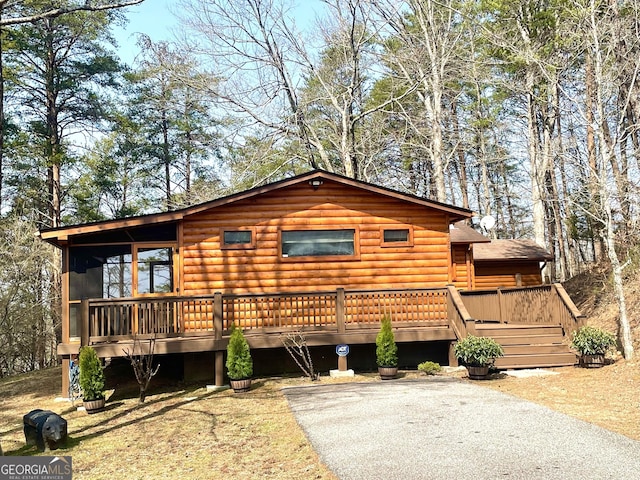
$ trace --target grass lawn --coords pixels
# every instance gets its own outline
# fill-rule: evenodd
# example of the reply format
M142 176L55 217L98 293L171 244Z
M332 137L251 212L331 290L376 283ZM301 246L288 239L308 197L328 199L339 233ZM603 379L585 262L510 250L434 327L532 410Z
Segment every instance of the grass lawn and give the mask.
M37 455L35 447L25 447L21 421L23 415L33 408L51 409L67 418L69 429L68 447L55 453L73 456L74 479L196 479L221 478L336 479L334 475L322 464L293 417L281 392L283 386L310 384L304 378L268 378L255 380L251 392L239 395L230 391L210 392L201 386L155 387L142 405L138 401L135 385L112 391L105 412L90 415L77 410L68 403L53 402L60 389L60 368L0 380L0 440L6 455ZM500 374L480 384L542 404L633 438L640 441L640 405L637 394L640 377L640 368L635 364L620 360L601 369L558 368L559 375L541 377L515 378ZM340 381L379 381L375 374L363 374L351 379L332 379L322 377L318 384ZM403 372L406 378L420 377L417 372Z

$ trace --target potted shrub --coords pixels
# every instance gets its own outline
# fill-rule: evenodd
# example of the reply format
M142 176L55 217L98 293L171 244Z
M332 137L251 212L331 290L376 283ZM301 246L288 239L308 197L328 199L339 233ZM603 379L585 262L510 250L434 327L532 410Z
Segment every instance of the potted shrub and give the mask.
M250 390L251 382L251 377L253 373L253 363L248 343L241 329L232 325L232 329L231 334L227 348L227 355L226 366L231 386L236 393L246 392Z
M397 347L391 325L391 319L385 316L381 321L381 325L380 330L376 338L376 356L379 374L382 380L392 379L396 377L398 369Z
M473 335L469 335L454 346L454 352L460 363L466 367L469 373L469 378L477 380L485 379L488 374L489 368L493 366L496 358L503 356L504 352L501 345L493 339L488 337L478 337Z
M79 384L82 391L83 403L87 413L94 413L103 409L105 404L104 388L105 384L105 377L101 362L93 348L89 346L85 346L80 349L79 362Z
M574 332L571 346L578 351L580 358L580 366L587 368L599 368L605 365L605 353L615 345L615 336L611 333L596 327L588 326L584 326Z

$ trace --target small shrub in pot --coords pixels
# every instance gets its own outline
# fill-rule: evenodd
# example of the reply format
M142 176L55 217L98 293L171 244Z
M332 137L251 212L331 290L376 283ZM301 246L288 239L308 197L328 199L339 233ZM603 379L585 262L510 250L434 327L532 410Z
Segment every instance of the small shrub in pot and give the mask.
M599 328L590 326L583 326L575 332L574 331L571 346L579 352L581 358L580 362L582 366L589 367L600 367L604 365L604 356L615 344L615 336L611 333Z
M83 400L86 411L90 413L101 410L104 406L105 398L104 394L105 382L105 377L101 362L94 349L89 346L85 346L80 349L79 362L79 379L78 379L83 396Z
M460 363L469 369L469 377L473 379L481 379L487 376L489 368L493 366L496 358L503 356L504 352L501 345L493 339L489 337L479 337L472 335L467 335L467 337L457 343L454 348L454 352Z
M397 352L398 351L392 327L390 318L385 316L381 321L381 326L376 338L376 360L381 378L384 380L394 378L397 374L398 359Z
M227 349L227 355L226 366L228 375L231 381L232 388L237 392L244 391L248 391L250 387L250 378L253 374L253 363L249 345L240 328L233 326ZM244 381L242 386L238 383L233 382Z

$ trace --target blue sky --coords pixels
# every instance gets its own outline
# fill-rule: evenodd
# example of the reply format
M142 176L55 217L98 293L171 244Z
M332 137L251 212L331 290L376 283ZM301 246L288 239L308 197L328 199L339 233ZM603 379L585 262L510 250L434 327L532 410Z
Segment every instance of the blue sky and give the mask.
M136 44L138 32L148 35L153 41L170 40L174 37L172 32L178 25L178 21L172 12L177 6L177 2L173 0L145 0L141 4L125 8L123 13L130 20L125 28L114 28L114 34L118 44L117 52L123 62L131 65L138 52ZM317 0L301 0L296 2L296 20L303 23L311 21L316 12L323 9L322 4Z
M175 0L146 0L141 4L129 7L124 10L125 15L129 20L125 29L119 28L114 29L114 34L118 43L118 53L121 59L126 63L131 64L138 52L138 48L136 44L137 38L137 33L143 33L149 35L153 41L168 40L172 38L172 29L176 27L177 20L170 10L176 4Z

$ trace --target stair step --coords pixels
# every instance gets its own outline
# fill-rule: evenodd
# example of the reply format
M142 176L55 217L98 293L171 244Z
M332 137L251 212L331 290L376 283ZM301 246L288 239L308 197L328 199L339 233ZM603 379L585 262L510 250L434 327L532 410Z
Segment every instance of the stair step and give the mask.
M503 346L514 345L534 345L557 344L563 344L565 338L561 335L551 334L549 335L537 335L533 336L517 335L494 336L490 337L494 339Z
M510 325L502 327L490 326L484 326L479 329L477 324L476 327L477 335L493 337L522 335L520 336L549 335L557 335L562 336L562 327L558 325L540 326L528 326Z
M503 345L503 349L505 356L526 355L564 354L573 354L567 345L555 343L557 344L518 345Z
M553 354L516 355L513 355L497 358L495 362L495 367L499 369L518 368L532 368L558 366L571 366L577 364L577 356L572 353L557 353Z
M571 351L566 343L561 325L487 322L489 323L475 323L476 331L479 336L491 337L501 344L505 353L504 357L496 359L495 366L500 369L515 368L531 368L575 365L578 357Z

